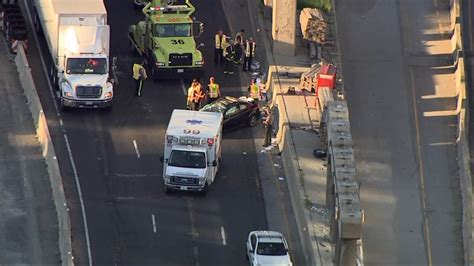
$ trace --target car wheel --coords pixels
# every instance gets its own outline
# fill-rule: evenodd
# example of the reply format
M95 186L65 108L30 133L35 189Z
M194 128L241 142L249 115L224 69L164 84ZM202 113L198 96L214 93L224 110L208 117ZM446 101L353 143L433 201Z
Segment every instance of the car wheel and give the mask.
M254 127L257 124L258 120L257 116L256 115L252 115L249 119L248 124L250 127Z

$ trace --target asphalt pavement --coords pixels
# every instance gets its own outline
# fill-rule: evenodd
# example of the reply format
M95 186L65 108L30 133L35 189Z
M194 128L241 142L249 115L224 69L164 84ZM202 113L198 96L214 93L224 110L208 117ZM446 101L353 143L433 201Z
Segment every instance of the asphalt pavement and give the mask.
M0 263L4 265L35 264L60 264L60 258L58 242L58 225L55 207L52 198L51 187L45 162L43 158L40 144L36 138L36 132L33 119L29 110L27 101L20 83L17 70L12 55L7 49L3 35L0 39L0 90L0 190Z
M187 193L164 194L161 181L162 165L159 160L162 151L166 126L173 109L185 107L185 92L189 81L174 80L154 82L150 79L145 82L142 98L136 97L132 80L131 65L141 59L130 52L127 40L128 26L138 22L144 16L140 11L133 9L132 2L105 0L111 27L111 57L118 57L118 67L115 73L118 83L115 88L115 102L111 111L95 110L75 110L65 113L57 112L48 83L44 76L51 64L43 36L39 35L39 51L33 46L30 53L33 74L38 84L40 98L43 104L59 159L71 212L74 256L78 265L87 264L89 247L93 264L106 265L172 264L177 265L241 265L246 263L245 252L245 242L249 231L267 228L264 202L259 179L259 174L252 131L245 128L224 134L221 171L205 197ZM243 87L239 74L224 77L222 68L216 68L213 64L213 36L218 29L229 30L226 17L215 14L224 14L221 4L211 0L195 2L196 10L195 17L205 23L205 31L198 41L205 43L204 52L206 77L214 74L225 95L240 95ZM83 223L74 176L75 168L80 181L87 218L87 232ZM88 248L86 234L91 241ZM28 4L31 10L31 0Z
M361 184L361 200L366 216L363 232L364 257L366 265L386 265L409 264L417 265L438 264L462 264L461 211L461 202L456 173L455 135L456 129L454 76L447 66L453 63L448 60L450 55L449 14L447 3L436 1L388 1L336 1L338 32L346 94L350 110L352 133L355 145L355 155L358 173L358 180Z

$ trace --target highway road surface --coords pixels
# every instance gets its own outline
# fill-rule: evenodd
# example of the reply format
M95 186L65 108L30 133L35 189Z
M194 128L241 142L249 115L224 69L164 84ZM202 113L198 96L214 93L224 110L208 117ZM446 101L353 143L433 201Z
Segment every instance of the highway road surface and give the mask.
M241 265L246 263L245 242L249 231L267 227L264 203L260 186L252 130L244 129L224 134L222 161L222 167L216 181L205 196L183 193L164 194L161 181L162 165L159 161L163 146L165 129L172 110L176 108L185 108L185 93L190 81L171 80L155 83L150 79L145 82L142 98L136 97L131 70L132 64L142 60L130 52L127 39L128 27L143 18L143 14L132 7L132 1L105 0L111 27L111 57L118 57L118 68L115 72L118 82L115 88L115 103L111 111L95 110L75 110L59 114L52 98L53 94L44 76L51 64L43 36L38 35L39 53L33 46L30 56L34 76L39 85L39 94L49 121L63 176L71 212L74 255L77 265L92 263L98 265L140 265L144 264L177 265ZM224 16L216 16L223 13L220 2L207 0L194 3L197 9L195 17L205 23L205 32L198 42L205 42L204 55L207 62L212 62L214 33L219 29L229 30ZM205 68L207 76L214 75L226 94L239 95L242 85L238 76L226 77L210 63ZM86 219L81 211L81 198L76 186L80 183ZM25 0L30 11L32 8L32 0Z
M398 265L402 264L421 265L441 264L459 265L463 263L461 228L461 203L458 180L455 148L456 116L452 111L455 107L453 74L448 65L453 63L446 59L450 54L449 37L449 19L446 1L418 0L352 1L336 1L339 43L341 48L346 94L350 109L352 130L354 139L358 179L361 183L361 201L366 213L363 240L365 265Z

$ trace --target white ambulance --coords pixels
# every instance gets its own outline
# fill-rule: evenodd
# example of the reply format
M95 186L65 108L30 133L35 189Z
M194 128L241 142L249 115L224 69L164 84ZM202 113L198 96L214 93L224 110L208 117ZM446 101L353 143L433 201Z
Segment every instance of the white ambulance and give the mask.
M222 135L223 117L221 113L213 112L203 112L175 109L172 114L166 131L164 149L164 154L161 158L163 165L163 174L164 188L165 192L172 190L197 191L206 192L208 188L214 181L219 168L221 153L221 143Z

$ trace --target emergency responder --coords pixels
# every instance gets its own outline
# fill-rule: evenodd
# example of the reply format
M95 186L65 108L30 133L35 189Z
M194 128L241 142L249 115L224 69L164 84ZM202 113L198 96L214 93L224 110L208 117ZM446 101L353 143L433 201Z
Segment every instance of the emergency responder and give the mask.
M233 40L230 40L223 52L224 58L225 58L224 67L224 74L234 74L233 68L235 57L236 57L235 52L235 48Z
M143 84L145 79L147 79L147 75L145 67L146 66L146 62L144 59L141 64L135 63L133 66L133 79L135 79L136 86L137 96L141 96L141 92L143 88Z
M219 65L220 63L221 67L224 63L223 52L227 44L227 38L225 34L224 35L222 30L219 30L217 34L216 32L215 39L215 49L214 58L215 66Z
M261 96L260 87L256 82L256 80L252 78L251 83L248 87L248 91L249 93L248 97L254 99L254 101L258 102Z
M205 95L205 94L200 83L198 81L195 87L194 85L193 101L194 109L192 110L198 110L202 107L201 105L204 99Z
M196 105L195 96L197 90L201 90L197 88L200 88L201 86L201 85L197 79L193 79L193 80L190 87L188 88L187 99L187 106L189 110L196 110L198 109L198 105Z
M268 108L264 108L265 117L263 121L264 129L265 129L264 136L264 142L263 146L266 147L271 145L271 141L273 124L273 115L271 109L267 107Z
M234 41L236 52L236 57L235 62L238 64L240 64L242 60L243 51L245 42L245 33L244 29L241 29L236 35Z
M220 90L220 85L215 82L215 78L214 77L210 77L208 88L208 94L207 92L208 99L208 103L210 103L218 99L221 95Z
M251 67L252 61L255 55L256 44L252 37L251 37L245 42L244 49L244 56L243 71L247 71L247 70L251 71Z

